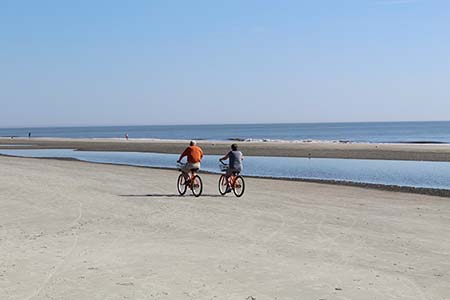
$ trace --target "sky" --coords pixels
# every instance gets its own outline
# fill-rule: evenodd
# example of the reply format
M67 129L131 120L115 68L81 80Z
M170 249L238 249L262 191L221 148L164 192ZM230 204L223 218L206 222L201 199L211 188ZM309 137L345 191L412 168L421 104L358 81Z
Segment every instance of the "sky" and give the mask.
M178 124L258 123L450 120L450 0L359 0L275 1L253 0L202 1L140 0L121 1L107 0L49 1L0 0L0 127Z

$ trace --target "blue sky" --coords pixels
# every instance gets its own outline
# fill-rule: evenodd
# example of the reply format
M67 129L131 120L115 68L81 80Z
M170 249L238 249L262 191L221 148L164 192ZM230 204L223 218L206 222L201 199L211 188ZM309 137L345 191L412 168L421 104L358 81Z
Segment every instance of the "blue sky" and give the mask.
M0 127L19 126L169 124L364 121L450 120L450 0L272 1L82 1L45 1L0 0Z

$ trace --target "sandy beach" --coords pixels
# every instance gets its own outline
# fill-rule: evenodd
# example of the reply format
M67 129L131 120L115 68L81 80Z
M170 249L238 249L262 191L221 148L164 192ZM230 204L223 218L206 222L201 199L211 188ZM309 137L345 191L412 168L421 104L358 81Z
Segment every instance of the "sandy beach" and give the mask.
M0 299L271 299L448 299L450 294L450 238L450 201L445 198L323 184L248 178L246 194L241 198L217 196L217 175L202 174L205 184L204 196L197 198L190 196L178 197L175 186L177 171L55 160L0 157L0 215Z
M450 161L450 145L444 144L380 144L358 143L335 143L313 142L235 142L247 156L271 156L294 157L329 158L368 159L401 160L437 161ZM168 140L132 139L127 141L123 139L78 139L56 138L34 138L30 139L22 138L0 138L0 149L16 148L23 149L51 149L59 148L89 151L121 151L167 153L181 153L190 141ZM234 141L198 141L200 146L204 149L205 153L210 154L220 155L229 150L230 145Z

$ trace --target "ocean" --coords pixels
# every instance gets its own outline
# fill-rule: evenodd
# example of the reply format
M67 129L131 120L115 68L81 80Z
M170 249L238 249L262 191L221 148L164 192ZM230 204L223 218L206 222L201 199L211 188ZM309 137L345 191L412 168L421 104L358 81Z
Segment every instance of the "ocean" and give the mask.
M353 142L380 143L439 143L450 144L450 121L436 121L434 122L378 122L356 123L306 123L284 124L243 124L221 125L165 125L137 126L116 126L62 127L16 128L0 128L0 137L27 137L29 132L35 137L84 138L123 138L126 132L131 139L174 139L223 140L292 141Z

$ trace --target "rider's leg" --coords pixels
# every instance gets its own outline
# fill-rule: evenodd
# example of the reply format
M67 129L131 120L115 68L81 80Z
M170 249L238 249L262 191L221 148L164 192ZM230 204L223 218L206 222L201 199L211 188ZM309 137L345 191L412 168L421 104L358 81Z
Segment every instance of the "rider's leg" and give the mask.
M226 173L225 175L227 179L227 183L228 181L230 185L231 183L232 176L233 176L235 171L234 170L234 169L229 168Z
M189 185L191 184L192 175L191 168L191 164L189 163L187 163L185 167L186 184Z
M231 176L233 175L233 171L232 169L228 169L225 175L227 184L227 187L226 192L231 192L232 185L231 184Z
M190 178L193 179L196 175L196 171L200 169L200 163L188 163L188 165L190 173Z
M190 169L186 167L186 165L181 169L183 170L181 170L184 176L185 180L185 184L187 185L189 184L190 176L189 171L190 173Z

